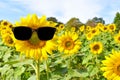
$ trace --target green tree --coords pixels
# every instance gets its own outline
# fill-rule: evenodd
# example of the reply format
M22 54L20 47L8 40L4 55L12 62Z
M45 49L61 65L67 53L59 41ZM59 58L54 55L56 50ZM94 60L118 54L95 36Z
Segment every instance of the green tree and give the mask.
M54 17L48 17L47 19L48 21L52 21L57 23L59 21Z
M105 20L104 22L103 18L94 17L94 18L88 20L86 23L87 26L95 27L97 24L98 23L100 23L105 24Z
M96 22L92 20L89 19L86 23L86 27L87 26L95 27L96 26Z
M67 28L68 26L68 28L75 27L76 29L76 30L81 26L84 24L77 18L74 17L72 18L65 24Z
M105 20L104 22L103 18L94 17L92 20L93 21L96 23L100 23L105 24Z
M113 23L116 24L117 27L119 31L120 29L120 13L118 12L117 12L115 17Z

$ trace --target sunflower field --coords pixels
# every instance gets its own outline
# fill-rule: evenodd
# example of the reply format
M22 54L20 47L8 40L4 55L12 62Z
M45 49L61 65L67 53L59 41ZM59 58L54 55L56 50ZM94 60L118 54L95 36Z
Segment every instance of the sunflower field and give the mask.
M83 25L76 29L74 26L70 27L69 26L62 23L57 23L52 21L48 21L45 16L39 17L35 14L34 14L24 17L20 18L20 21L17 21L13 24L6 20L2 20L0 23L0 80L120 80L120 59L119 61L120 55L120 32L118 28L115 24L108 24L106 25L101 23L97 23L95 27Z

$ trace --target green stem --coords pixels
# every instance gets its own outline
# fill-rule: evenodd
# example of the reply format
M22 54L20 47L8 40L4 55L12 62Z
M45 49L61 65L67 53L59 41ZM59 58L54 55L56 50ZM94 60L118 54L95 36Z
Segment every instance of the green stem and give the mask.
M36 80L40 80L40 71L39 73L40 69L40 61L38 61L40 60L36 61Z
M71 65L72 59L72 58L73 57L69 56L68 68L68 69L72 69Z
M47 60L46 59L45 64L46 68L47 80L49 80L49 69Z
M98 69L99 68L99 64L97 63L98 59L98 55L95 56L96 61L96 65ZM97 75L96 73L96 78L99 79L98 73Z

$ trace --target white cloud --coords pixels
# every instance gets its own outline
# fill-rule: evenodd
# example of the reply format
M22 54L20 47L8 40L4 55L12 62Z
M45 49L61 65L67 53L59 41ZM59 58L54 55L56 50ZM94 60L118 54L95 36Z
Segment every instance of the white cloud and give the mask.
M91 0L59 0L61 1L55 0L42 0L44 1L36 0L32 1L34 0L20 0L19 3L20 1L22 5L23 3L25 7L28 8L34 12L36 12L47 15L48 16L53 16L57 18L59 20L65 22L69 20L70 18L75 17L79 18L82 22L84 22L90 18L92 18L96 16L100 16L98 15L99 11L103 8L101 7L103 6L99 5L98 1L95 0L94 2ZM60 12L60 16L59 14Z
M45 15L48 17L55 17L60 21L66 23L70 18L75 17L79 18L81 22L86 22L87 20L92 18L96 16L97 17L103 17L103 20L105 16L105 22L108 19L110 19L114 17L116 11L120 11L119 10L118 6L119 8L120 6L117 4L120 3L120 0L119 2L114 0L93 0L95 1L91 0L58 0L60 1L56 0L41 0L43 1L39 0L11 0L12 2L17 4L19 7L23 7L26 8L24 9L33 13ZM20 9L14 7L13 9L12 7L12 11L19 13L22 12ZM3 3L2 6L4 6ZM109 6L110 8L107 7ZM1 8L1 4L0 6ZM23 11L24 13L24 10ZM108 11L105 11L106 10Z

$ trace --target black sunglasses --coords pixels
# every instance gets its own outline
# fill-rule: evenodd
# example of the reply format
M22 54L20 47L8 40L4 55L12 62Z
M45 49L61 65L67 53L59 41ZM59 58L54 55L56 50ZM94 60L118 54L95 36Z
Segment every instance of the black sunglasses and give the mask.
M28 27L24 26L16 26L18 27L14 27L12 30L14 35L16 39L21 40L29 40L31 38L33 30L34 31L36 31L39 39L42 40L48 40L52 39L56 30L56 28L45 26L46 27L41 27L37 29L34 30Z

